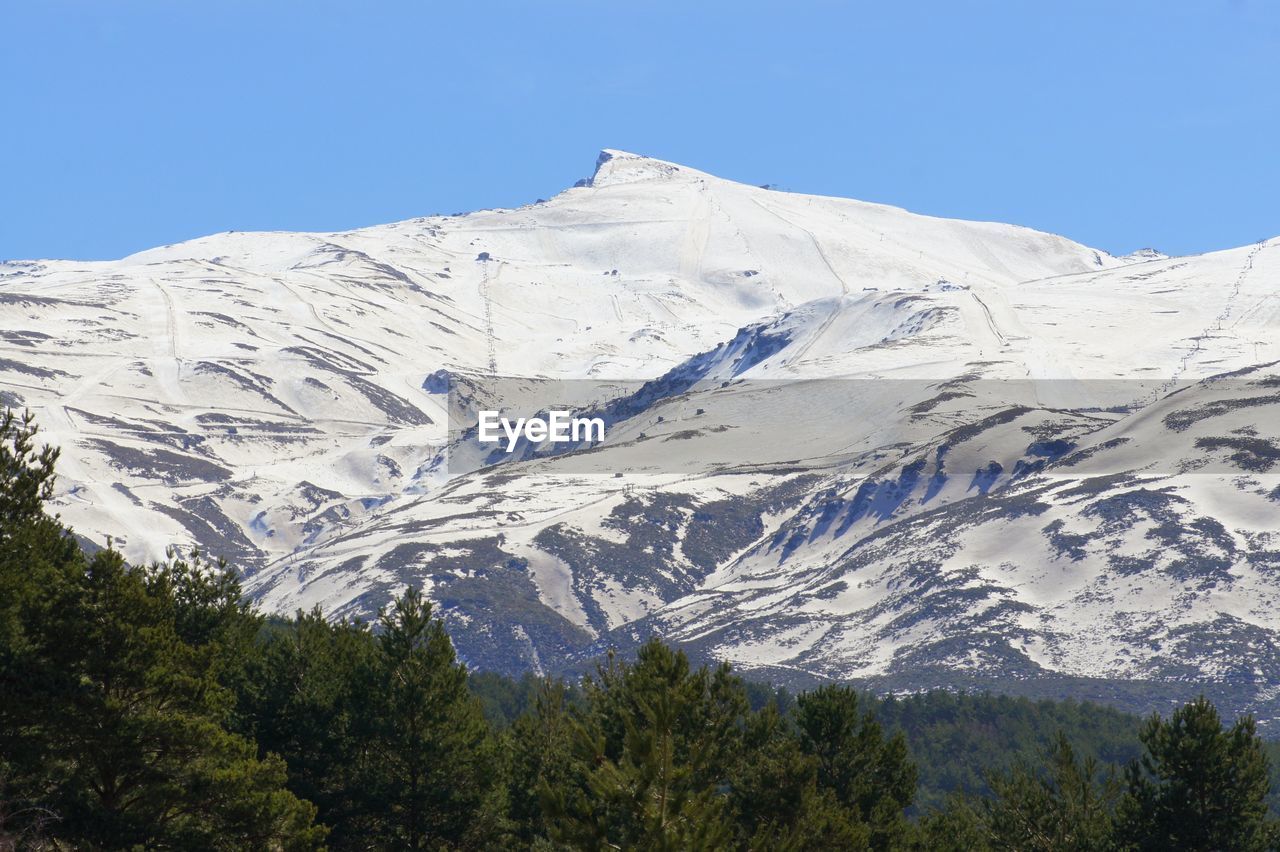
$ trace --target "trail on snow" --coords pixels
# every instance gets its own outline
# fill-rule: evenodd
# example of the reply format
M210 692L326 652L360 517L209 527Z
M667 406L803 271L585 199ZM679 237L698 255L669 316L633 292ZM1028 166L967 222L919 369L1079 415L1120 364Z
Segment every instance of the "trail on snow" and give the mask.
M808 239L820 260L840 287L842 297L847 297L850 293L850 287L844 279L837 271L826 254L813 231L800 225L757 199L751 199L758 207L786 224L793 229L801 231ZM786 362L789 365L801 362L815 343L822 338L841 312L842 303L838 300L833 306L829 314L820 325L788 358Z
M490 290L491 283L489 269L490 260L482 260L481 265L481 278L478 285L483 307L484 329L486 340L487 360L489 375L497 377L497 368L496 357L497 349L493 323L492 300Z
M1200 354L1204 347L1204 341L1209 338L1214 331L1220 331L1233 310L1244 282L1253 268L1255 258L1266 245L1266 241L1260 241L1252 247L1246 257L1221 310L1210 325L1198 334L1192 337L1192 345L1188 351L1182 355L1170 378L1157 394L1162 395L1172 389L1186 372L1195 358Z

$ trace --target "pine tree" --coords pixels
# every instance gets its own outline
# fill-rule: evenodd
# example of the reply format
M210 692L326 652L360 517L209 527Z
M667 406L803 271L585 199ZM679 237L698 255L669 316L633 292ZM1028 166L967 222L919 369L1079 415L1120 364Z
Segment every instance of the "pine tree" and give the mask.
M1121 836L1127 847L1142 850L1259 850L1273 848L1279 838L1274 823L1268 819L1266 801L1269 790L1268 763L1252 717L1242 718L1225 731L1214 705L1202 696L1175 711L1167 721L1155 714L1148 720L1140 735L1147 752L1127 768L1128 790L1120 808Z
M21 417L6 409L0 417L0 786L0 810L4 811L3 833L9 837L43 835L46 828L56 823L59 815L48 807L47 791L52 775L60 769L49 749L55 738L44 709L31 696L67 679L67 674L49 668L44 659L45 632L39 628L75 601L77 581L85 566L80 548L55 519L46 515L43 508L53 492L57 451L51 448L35 449L37 429L29 412Z
M508 811L516 838L524 845L550 838L551 828L541 804L539 793L540 787L559 790L569 783L573 772L572 763L573 727L569 710L567 686L562 680L545 679L538 690L530 710L516 719L507 733L507 760Z
M89 561L79 607L61 613L52 625L59 641L50 643L49 664L71 676L53 696L32 696L32 701L52 697L49 730L57 738L52 750L55 760L67 767L59 808L64 818L58 829L110 849L152 844L205 845L209 848L264 848L275 842L307 847L324 837L321 830L309 828L315 808L284 791L285 767L277 758L258 759L254 745L224 729L233 698L219 683L221 646L212 636L200 643L182 641L173 597L158 592L168 585L126 565L116 552L102 550Z
M826 849L867 849L871 841L870 828L838 800L833 790L818 786L818 759L803 751L793 726L779 713L775 705L766 705L763 710L750 718L745 727L741 757L730 781L731 797L737 818L738 846L751 849L788 850Z
M247 662L247 672L239 687L239 722L241 732L256 739L261 754L278 753L287 763L290 790L318 806L318 820L332 829L326 841L332 849L365 848L373 827L383 816L381 804L365 789L357 774L361 758L366 752L368 697L362 691L376 651L376 640L364 625L341 620L327 622L318 608L309 613L298 612L292 623L269 628Z
M686 656L653 639L640 649L634 664L622 664L612 657L584 687L585 708L573 721L574 778L561 786L542 785L542 802L551 820L553 839L580 848L624 848L642 850L705 850L723 848L734 832L724 786L740 749L742 724L748 712L745 689L726 667L692 669Z
M988 852L992 849L989 831L978 811L981 803L961 793L954 793L945 799L940 806L920 814L910 831L905 848L917 852Z
M354 722L361 749L356 780L381 815L371 826L370 840L385 847L398 849L461 848L488 848L501 835L504 806L495 746L478 702L468 693L465 668L456 661L454 649L440 620L433 617L430 603L411 587L381 614L376 654L365 674L361 695L364 709Z
M1109 848L1112 843L1114 808L1120 794L1120 784L1114 773L1102 775L1094 758L1078 760L1065 735L1060 734L1045 756L1046 766L1040 769L1024 762L1005 774L994 775L988 780L993 796L983 802L982 813L990 845L993 849L1050 852L1091 852Z
M908 829L905 814L913 799L916 781L915 767L908 758L905 741L900 734L887 738L872 714L861 712L857 693L848 687L824 686L798 697L794 715L802 750L817 759L819 785L832 791L837 801L870 827L872 849L887 849L903 844Z
M34 446L38 429L29 410L21 416L6 408L0 419L0 547L8 547L20 532L36 527L53 534L62 533L55 519L45 516L44 505L52 497L55 480L55 467L59 452L56 448L45 446L38 450Z
M226 729L233 696L220 680L234 670L239 641L256 630L256 619L240 605L235 579L198 560L174 560L148 570L132 567L110 549L86 559L69 533L40 506L51 495L54 452L34 452L32 423L6 415L0 422L0 693L0 759L8 796L24 804L21 812L46 814L45 830L53 841L81 848L303 849L318 846L325 832L312 824L314 808L285 790L284 764L274 758L259 759L254 744Z

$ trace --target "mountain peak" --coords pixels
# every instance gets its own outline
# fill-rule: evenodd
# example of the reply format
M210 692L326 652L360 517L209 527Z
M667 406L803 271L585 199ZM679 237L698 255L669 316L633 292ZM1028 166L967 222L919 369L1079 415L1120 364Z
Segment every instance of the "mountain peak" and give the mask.
M1167 259L1168 255L1154 248L1148 247L1144 247L1120 258L1124 262L1138 262Z
M693 170L675 164L628 152L614 149L604 149L599 154L593 176L589 180L581 182L581 185L599 188L609 186L633 183L642 181L669 178L680 173L693 173Z

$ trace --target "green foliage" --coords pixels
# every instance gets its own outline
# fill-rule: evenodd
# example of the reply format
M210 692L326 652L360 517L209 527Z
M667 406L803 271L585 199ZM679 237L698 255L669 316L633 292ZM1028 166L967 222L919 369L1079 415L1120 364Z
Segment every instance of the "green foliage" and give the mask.
M238 718L244 732L258 741L260 752L282 755L288 767L289 788L318 807L320 820L331 828L328 843L335 849L356 848L371 829L376 802L358 782L357 770L362 756L359 716L364 712L360 673L369 668L376 649L372 634L361 626L341 621L328 623L317 609L308 614L299 612L292 624L265 629L240 690Z
M791 720L781 715L775 703L766 703L762 710L749 719L744 730L742 754L730 780L731 796L738 823L737 843L741 848L791 850L822 848L868 849L872 830L829 789L819 785L819 760L814 754L806 752Z
M852 690L828 689L800 696L793 706L784 693L750 688L726 666L694 668L684 654L653 639L640 648L633 663L611 658L584 682L581 701L570 705L563 690L549 690L528 719L517 720L513 728L512 819L522 840L536 844L541 837L571 848L684 849L889 849L903 845L910 830L904 812L914 793L914 775L902 737L886 737ZM538 807L520 798L516 788L540 775Z
M46 783L43 767L50 765L48 737L41 735L41 712L32 702L35 697L66 688L68 676L48 665L50 624L76 602L79 575L84 571L84 558L74 541L55 519L44 514L43 503L52 496L56 450L35 450L36 428L29 413L20 418L7 409L0 419L0 784L4 798L0 802L0 836L44 835L44 828L58 819L43 800Z
M0 418L0 486L0 545L7 545L20 533L38 525L52 530L57 525L44 515L44 504L52 497L55 480L54 470L59 451L49 445L37 450L34 443L38 430L29 411L20 416L7 408Z
M1140 735L1147 752L1127 769L1128 790L1121 808L1121 840L1132 849L1233 850L1261 850L1275 847L1278 839L1276 824L1267 818L1268 764L1252 718L1241 719L1225 731L1215 707L1202 696L1174 712L1168 721L1155 714L1147 722Z
M528 714L542 695L551 679L540 677L527 671L516 680L496 672L482 671L471 671L468 676L468 686L473 695L479 700L485 717L494 728L503 729L508 728L520 718ZM566 701L576 702L580 697L575 684L561 680L556 682L566 691Z
M335 849L385 849L488 848L503 834L503 784L496 736L485 723L480 704L467 690L467 672L457 661L444 627L417 591L409 589L381 614L377 632L360 622L326 621L318 610L266 631L240 696L240 716L262 751L280 754L288 765L290 788L318 806L320 820L332 828L328 844Z
M573 749L576 727L570 715L571 690L562 680L545 679L540 682L537 692L526 711L517 716L505 735L505 743L509 814L517 840L527 845L551 835L552 825L543 808L540 791L564 791L575 779Z
M376 654L364 674L363 700L366 710L357 716L363 749L358 782L386 811L370 837L379 845L397 849L480 848L497 836L503 804L496 778L496 752L480 707L466 689L466 670L455 659L454 649L439 619L433 618L431 607L415 589L409 589L381 614Z
M584 684L585 709L571 714L571 782L557 790L547 783L540 786L541 803L551 818L552 839L578 847L652 849L711 849L723 847L732 831L722 787L739 752L742 723L748 711L744 688L726 667L692 669L686 656L654 640L641 647L634 664L619 663L614 657Z
M952 794L946 798L941 806L924 812L915 822L905 848L918 852L988 852L991 848L988 831L978 811L982 801L958 794Z
M802 751L817 758L819 784L832 792L838 802L855 812L871 829L871 846L876 849L888 849L902 844L907 829L904 811L912 802L916 785L916 768L908 759L905 740L900 733L886 739L880 724L873 715L860 707L857 693L849 688L829 685L799 696L794 715Z
M1103 773L1093 756L1078 760L1069 740L1060 733L1046 755L1043 767L1023 762L1007 773L993 776L989 784L994 795L980 803L988 841L992 849L1034 852L1085 852L1108 848L1113 834L1113 813L1121 790L1115 771Z
M198 554L171 553L162 564L132 567L110 548L88 556L44 505L51 495L56 451L36 449L32 419L7 413L0 420L0 848L313 850L326 842L332 849L943 850L1248 850L1276 848L1280 838L1268 812L1270 762L1251 718L1224 728L1213 705L1201 697L1165 719L1141 720L1093 705L942 693L878 700L835 685L798 695L743 681L726 666L694 667L684 653L651 639L630 662L612 656L580 685L527 675L518 680L466 671L431 603L409 588L370 625L300 612L292 620L264 619L245 602L234 573Z
M4 766L5 797L22 804L11 813L42 814L48 839L90 849L153 847L224 849L315 848L325 832L312 824L314 808L285 789L285 767L277 758L258 759L255 744L226 729L233 697L222 678L239 667L240 639L257 629L233 576L195 556L144 569L130 567L111 549L86 559L67 532L40 507L51 494L54 452L34 452L32 424L7 414L0 422L0 596L5 605L0 639L0 765ZM5 831L26 831L26 826L8 825Z
M944 808L925 815L916 826L916 848L956 848L945 839L964 835L967 848L1004 850L1257 850L1277 848L1276 824L1268 818L1266 804L1269 789L1267 761L1252 720L1245 718L1225 730L1213 705L1202 697L1179 709L1166 721L1155 715L1142 728L1141 741L1146 751L1128 765L1125 783L1091 756L1080 759L1068 738L1061 733L1039 762L1020 761L1008 772L990 774L990 796L978 799L950 798Z
M217 612L239 613L216 599L203 606L195 603L208 579L195 570L164 568L152 573L130 569L115 552L101 551L89 561L78 606L59 613L45 647L50 651L47 661L63 676L45 696L25 696L31 707L52 706L36 724L48 743L50 763L63 767L62 791L55 799L65 829L106 848L165 843L231 848L296 836L302 846L324 834L308 828L315 809L284 791L285 766L272 757L259 761L253 744L223 728L233 697L218 682L227 648L222 639L235 629L216 623ZM206 634L193 641L184 641L183 630L204 619ZM231 600L239 602L238 587L224 587Z
M5 755L30 751L38 746L18 735L25 710L20 701L21 690L51 674L42 670L42 642L47 636L46 628L61 611L75 603L79 578L84 569L84 558L75 542L55 519L45 515L42 504L52 496L56 450L34 450L36 429L29 414L20 418L7 409L0 419L0 747Z
M940 808L952 794L989 797L988 779L1026 761L1037 762L1053 747L1059 733L1065 734L1079 755L1094 758L1104 765L1121 767L1140 755L1142 747L1138 737L1141 719L1111 708L1085 702L1039 700L981 693L965 694L935 691L872 701L870 707L888 732L902 732L919 773L916 807L923 811Z

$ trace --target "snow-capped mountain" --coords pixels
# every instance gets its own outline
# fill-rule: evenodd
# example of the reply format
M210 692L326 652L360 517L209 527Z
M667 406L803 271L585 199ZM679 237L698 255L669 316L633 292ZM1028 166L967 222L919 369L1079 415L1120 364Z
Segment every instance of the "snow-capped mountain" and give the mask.
M659 160L606 150L592 178L542 203L328 234L226 233L100 263L36 261L0 263L0 401L34 410L48 440L62 447L58 509L80 534L150 559L172 544L196 543L243 568L247 589L269 610L368 615L407 582L429 588L466 660L497 668L555 670L655 631L708 655L794 679L851 678L887 686L1065 684L1098 697L1183 695L1188 681L1268 720L1280 717L1280 240L1187 258L1145 250L1121 257L1019 226L935 219L888 206L753 188ZM609 436L600 444L479 454L457 422L459 398L535 412L541 383L567 388L609 418Z

